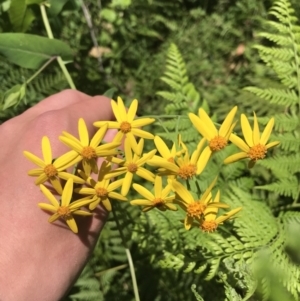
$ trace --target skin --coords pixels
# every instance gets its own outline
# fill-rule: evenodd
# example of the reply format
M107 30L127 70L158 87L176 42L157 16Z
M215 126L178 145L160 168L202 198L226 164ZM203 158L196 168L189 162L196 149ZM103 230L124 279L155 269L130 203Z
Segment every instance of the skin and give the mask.
M36 167L33 163L27 160L23 155L23 151L26 150L42 158L41 145L41 140L44 135L49 136L54 158L70 150L57 139L64 129L78 138L77 124L80 117L84 118L89 130L90 137L98 130L92 126L93 122L97 120L114 120L109 99L103 96L92 97L74 90L65 90L42 101L22 114L4 123L0 127L1 146L0 151L0 180L1 197L0 236L1 240L0 255L0 301L25 301L32 300L55 301L59 300L63 297L79 275L94 247L107 215L103 209L97 208L92 217L75 216L80 233L75 234L68 228L64 222L59 220L52 224L46 222L51 214L41 210L36 204L40 202L48 202L40 190L34 183L35 178L27 176L27 171ZM104 139L108 142L112 140L115 132L110 130Z

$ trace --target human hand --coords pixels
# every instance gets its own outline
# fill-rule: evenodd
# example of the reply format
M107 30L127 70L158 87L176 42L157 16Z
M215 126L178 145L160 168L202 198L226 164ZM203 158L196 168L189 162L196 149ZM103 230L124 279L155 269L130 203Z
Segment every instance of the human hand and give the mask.
M59 141L58 137L63 130L78 136L77 128L78 120L81 116L86 123L91 137L98 129L92 126L95 120L113 120L113 115L109 99L102 96L92 97L74 90L65 90L42 101L22 114L6 122L0 126L1 147L0 154L0 180L1 194L0 201L1 207L0 230L1 245L0 250L0 301L26 301L30 300L57 301L65 294L81 271L96 242L106 217L105 211L99 207L93 211L93 217L75 217L80 232L76 235L70 231L63 221L56 221L54 225L47 222L49 214L42 210L36 205L40 202L48 202L38 187L34 186L34 178L27 176L28 170L35 168L34 164L26 159L23 154L24 149L42 158L41 141L43 136L49 136L54 158L70 150ZM107 142L112 141L115 131L109 130L105 138Z

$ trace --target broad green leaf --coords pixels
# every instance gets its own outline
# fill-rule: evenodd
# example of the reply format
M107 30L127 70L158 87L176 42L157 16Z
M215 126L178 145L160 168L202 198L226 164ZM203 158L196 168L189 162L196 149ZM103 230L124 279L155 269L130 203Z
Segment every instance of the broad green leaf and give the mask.
M20 84L13 86L13 87L4 93L3 98L2 100L3 104L2 110L5 110L15 105L18 105L23 98L24 98L26 90L26 86L25 84L21 85Z
M31 9L27 7L26 2L25 0L12 0L11 3L8 13L9 13L9 17L15 31L25 32L30 26L33 21L34 21L35 17Z
M130 6L131 4L131 0L112 0L111 6L113 7L117 7L126 8Z
M70 0L51 0L49 1L50 5L49 10L49 14L52 14L50 15L55 16L59 14L63 8L63 6Z
M50 39L43 37L35 35L19 33L0 33L0 53L13 63L18 65L24 68L34 69L38 69L40 66L51 58L57 56L61 56L63 60L68 61L72 61L72 50L68 45L61 41L54 39Z

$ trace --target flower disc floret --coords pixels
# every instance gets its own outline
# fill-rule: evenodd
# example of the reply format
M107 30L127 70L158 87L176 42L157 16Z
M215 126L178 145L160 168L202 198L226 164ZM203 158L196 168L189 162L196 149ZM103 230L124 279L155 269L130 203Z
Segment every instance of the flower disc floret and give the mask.
M217 229L218 225L216 222L217 221L211 220L207 220L209 221L204 220L200 225L201 230L204 232L213 232Z
M53 164L49 164L45 166L44 171L48 178L54 177L57 176L58 172L54 165Z
M256 161L265 157L267 153L267 149L265 145L258 144L251 147L248 153L248 156L251 160Z
M189 203L186 210L188 215L192 217L196 217L200 218L207 206L202 202L194 202L190 204Z
M178 176L183 179L186 180L193 178L197 173L197 166L193 164L188 164L180 167L178 171Z
M227 139L221 136L217 136L213 138L209 141L209 146L212 152L216 151L220 151L222 149L227 146Z

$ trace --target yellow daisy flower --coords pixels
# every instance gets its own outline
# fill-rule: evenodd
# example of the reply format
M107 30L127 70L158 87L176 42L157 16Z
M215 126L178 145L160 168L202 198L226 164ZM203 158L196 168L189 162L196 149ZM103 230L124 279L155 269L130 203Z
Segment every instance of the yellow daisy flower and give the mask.
M232 210L218 217L217 216L218 211L218 207L214 207L206 208L204 211L204 217L200 224L200 230L201 228L203 232L213 232L217 229L218 225L231 218L236 214L243 208L239 207ZM219 201L220 196L219 191L218 193L215 199L214 198L214 203L218 203Z
M141 118L134 120L135 119L138 106L138 102L135 98L132 102L127 112L123 102L123 101L119 96L116 102L111 99L111 104L116 120L117 121L98 121L93 124L97 127L102 127L106 123L108 123L108 129L118 129L120 130L115 137L113 141L121 142L124 136L129 140L133 150L137 153L137 143L134 136L139 137L146 139L153 139L154 137L152 134L140 129L142 127L151 124L156 120L153 118Z
M49 180L56 191L60 194L63 192L62 187L59 178L66 180L72 178L75 183L79 183L83 184L84 180L72 174L65 172L66 169L74 164L74 160L73 159L76 154L73 150L55 159L53 163L52 151L49 139L46 135L42 139L42 148L43 160L39 158L33 154L27 151L23 152L24 156L35 164L40 168L32 169L28 172L29 177L30 176L38 177L35 182L36 185L39 185Z
M154 185L154 195L148 190L142 186L137 184L133 184L133 188L146 199L139 199L131 201L131 205L140 205L145 207L141 210L145 212L155 208L156 208L162 211L166 211L167 209L175 211L178 210L176 206L173 202L175 195L168 196L172 189L171 185L167 185L163 190L162 187L162 178L156 175Z
M177 181L173 181L173 188L176 193L176 200L186 213L186 216L184 222L185 229L189 231L195 218L199 222L204 215L207 209L215 208L228 208L229 206L223 203L212 201L212 197L211 192L217 180L217 176L207 189L199 200L195 200L191 193L187 189L187 188ZM218 198L218 193L216 198Z
M88 185L92 187L84 187L76 189L74 191L80 194L88 195L93 199L92 203L90 203L89 208L90 210L94 210L100 202L105 207L108 212L112 210L110 199L114 199L122 201L127 201L127 198L114 191L122 185L123 179L111 182L111 184L109 179L104 179L104 177L111 169L111 162L103 161L99 170L98 176L98 180L96 181L90 177L87 177L85 173L81 171L78 172L88 184Z
M84 120L80 117L78 124L79 140L72 135L64 131L62 136L59 137L59 140L72 149L76 152L73 158L79 157L79 160L82 160L82 165L85 173L89 176L91 172L98 173L97 158L102 157L110 156L118 154L117 148L120 144L120 142L113 142L100 145L107 130L108 126L107 124L104 124L96 133L90 141L89 138L89 134Z
M118 158L113 158L113 162L118 164L122 166L114 170L111 170L108 174L104 176L104 179L110 179L116 177L120 175L125 174L122 185L121 194L124 196L126 196L131 186L133 175L135 174L151 182L154 182L154 174L148 170L142 167L149 160L153 157L157 150L153 150L147 153L142 156L136 154L142 154L144 143L144 139L140 140L137 146L137 152L132 153L132 149L131 144L129 139L125 139L125 160Z
M227 145L228 141L236 122L232 123L234 118L237 110L237 106L234 106L228 114L222 124L219 130L217 129L212 121L205 111L201 107L199 110L199 117L192 113L188 114L191 121L195 127L202 136L207 139L209 144L203 151L201 155L200 161L206 162L207 163L212 153L218 151L222 149ZM204 165L203 169L206 167Z
M196 150L192 153L191 158L187 148L184 143L180 141L180 143L184 151L184 154L182 154L173 161L158 156L154 156L147 164L152 166L159 167L159 176L174 176L179 177L185 180L192 179L195 175L199 175L203 171L204 167L207 163L203 160L200 160L201 151L204 145L206 140L203 138L197 146ZM159 149L164 147L162 139L156 139L156 144Z
M267 144L273 128L274 124L274 118L271 118L267 124L262 134L260 132L258 122L256 116L254 112L254 118L253 131L247 118L243 113L241 116L241 125L243 134L245 141L240 138L234 134L230 134L230 141L243 151L233 155L232 155L225 159L224 162L226 164L234 162L246 158L250 158L248 166L249 168L253 167L257 160L263 159L266 155L268 150L269 149L279 144L279 141L274 141Z
M79 215L88 216L92 215L91 213L80 209L82 207L91 203L91 199L84 198L70 203L72 197L73 191L73 179L68 179L62 193L61 199L61 203L59 203L52 193L42 184L40 186L41 190L46 197L50 202L52 204L44 203L38 203L38 205L41 209L55 213L47 220L51 223L55 221L59 218L61 218L65 220L67 224L74 233L78 233L78 228L73 215Z

